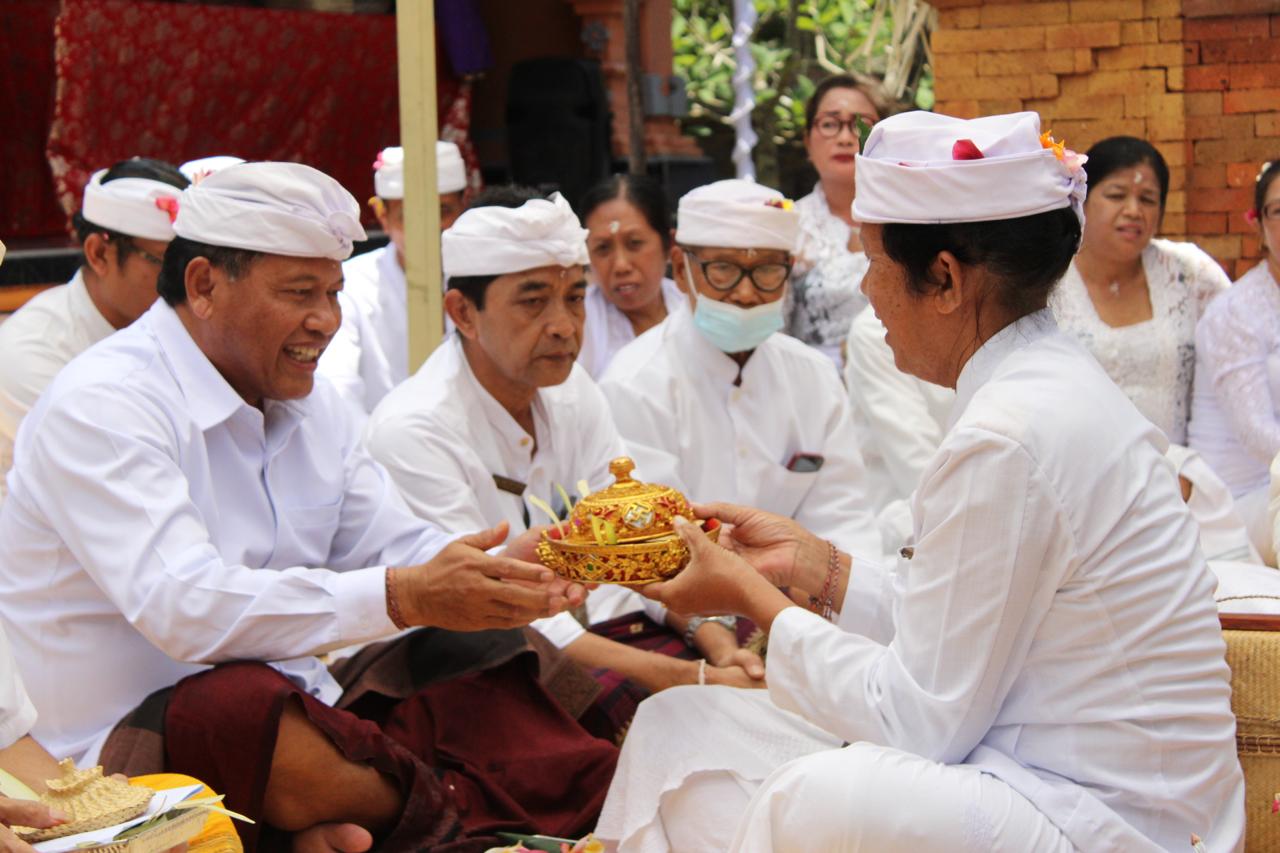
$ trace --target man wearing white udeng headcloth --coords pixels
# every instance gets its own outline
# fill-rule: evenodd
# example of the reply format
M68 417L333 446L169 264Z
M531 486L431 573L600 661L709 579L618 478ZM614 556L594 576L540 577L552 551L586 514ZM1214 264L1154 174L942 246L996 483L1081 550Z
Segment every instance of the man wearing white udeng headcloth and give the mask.
M680 199L672 272L695 298L693 312L680 312L620 350L600 381L616 421L645 478L674 485L696 501L723 500L757 506L796 519L854 552L878 559L881 547L847 396L830 360L780 331L798 219L791 203L776 191L747 181L726 180L693 190Z
M610 461L626 452L605 400L577 359L585 321L586 234L569 204L557 194L549 200L523 188L501 187L485 191L443 236L444 269L450 283L444 306L458 328L410 379L392 391L372 414L365 435L371 454L386 466L414 512L446 529L485 528L506 520L514 532L551 520L530 501L536 498L565 511L556 484L571 492L582 479L593 492L612 483ZM624 645L632 630L645 632L644 640L671 635L636 614L646 603L632 591L607 585L589 594L586 611L595 634L566 613L533 624L572 659L593 670L612 670L634 682L596 703L606 719L593 714L588 725L601 736L612 736L629 721L635 695L699 681L700 666L692 660ZM696 628L689 641L713 664L702 673L710 682L762 687L763 668L757 656L739 649L735 634L714 623ZM686 621L655 608L649 617L687 630ZM675 637L669 648L683 652L685 647Z
M173 237L172 224L181 190L190 182L171 164L146 158L134 158L95 173L86 186L81 209L72 219L83 253L83 263L69 283L37 295L0 326L0 500L6 493L5 478L12 464L13 445L21 422L46 386L69 361L95 343L136 320L156 300L156 282L165 248Z
M158 288L162 297L139 321L65 368L38 402L17 441L10 496L0 517L0 607L31 695L41 715L33 735L52 752L120 770L134 737L110 736L119 720L159 691L163 769L193 774L226 793L230 806L277 830L299 833L300 849L405 849L512 825L563 835L589 824L614 758L612 747L588 736L536 683L518 632L487 631L476 655L460 656L461 631L516 627L580 603L584 593L531 562L484 553L507 538L505 529L444 532L410 513L386 473L360 446L357 416L314 371L338 324L342 261L363 233L355 200L332 178L298 163L247 163L221 170L185 190ZM410 625L442 628L369 649L369 661L401 662L377 682L379 701L361 717L334 705L356 699L314 655L390 637ZM533 764L565 787L528 798L527 767ZM437 678L424 688L412 662L433 667ZM250 827L246 847L277 843ZM437 749L457 759L452 771L438 768ZM516 744L493 740L496 717ZM475 707L475 695L493 697L491 706Z
M359 411L369 413L387 393L410 375L406 306L407 289L404 267L405 236L404 225L404 157L402 147L385 148L374 163L375 197L369 201L390 242L382 248L356 256L344 264L345 289L340 297L343 313L342 326L321 363L320 370ZM467 180L465 164L457 144L441 141L436 143L437 186L439 197L441 231L450 227L462 211Z

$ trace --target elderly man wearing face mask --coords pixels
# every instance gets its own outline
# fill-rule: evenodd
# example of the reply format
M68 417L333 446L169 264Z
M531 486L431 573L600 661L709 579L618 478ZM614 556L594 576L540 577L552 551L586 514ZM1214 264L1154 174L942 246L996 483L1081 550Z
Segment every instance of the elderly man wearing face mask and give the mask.
M672 267L694 298L694 311L675 315L621 350L600 381L616 422L646 479L675 485L695 500L732 500L795 518L846 549L879 558L881 542L865 487L866 477L844 388L830 359L783 333L783 299L790 273L799 219L791 203L776 191L747 181L725 180L693 190L680 199Z

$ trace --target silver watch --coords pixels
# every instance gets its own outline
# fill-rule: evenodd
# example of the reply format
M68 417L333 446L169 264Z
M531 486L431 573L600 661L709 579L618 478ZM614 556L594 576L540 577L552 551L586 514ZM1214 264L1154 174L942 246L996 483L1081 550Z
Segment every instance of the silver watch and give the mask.
M696 616L689 619L683 635L684 640L690 648L695 648L694 636L699 627L708 622L714 622L724 627L736 636L736 624L737 620L735 616L716 616L706 617Z

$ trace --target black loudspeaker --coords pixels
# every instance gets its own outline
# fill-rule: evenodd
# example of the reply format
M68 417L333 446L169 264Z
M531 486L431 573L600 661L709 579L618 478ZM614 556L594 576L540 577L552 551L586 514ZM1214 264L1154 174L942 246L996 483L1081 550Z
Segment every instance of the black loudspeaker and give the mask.
M513 66L509 78L506 117L510 171L513 182L534 187L555 187L575 208L587 189L610 173L611 114L599 63L595 61L563 58L543 58L523 61Z

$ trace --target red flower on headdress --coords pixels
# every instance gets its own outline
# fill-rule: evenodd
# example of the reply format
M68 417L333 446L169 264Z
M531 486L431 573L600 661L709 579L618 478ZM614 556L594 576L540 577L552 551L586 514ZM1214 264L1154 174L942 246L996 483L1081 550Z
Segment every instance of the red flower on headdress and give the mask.
M167 213L169 220L171 224L175 221L179 210L179 202L178 198L171 196L159 196L154 199L154 203L157 208Z
M960 139L955 142L953 146L952 153L953 160L971 160L984 159L985 156L972 140L966 139Z

